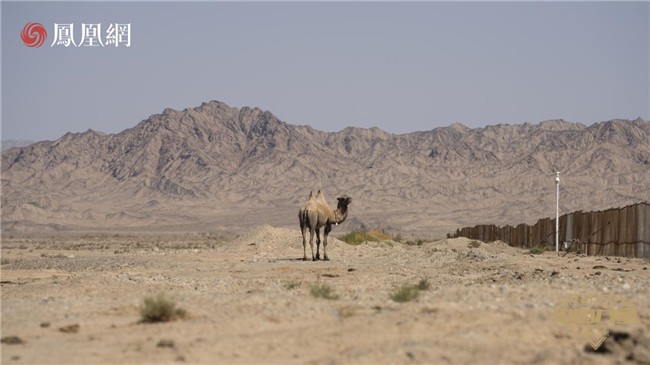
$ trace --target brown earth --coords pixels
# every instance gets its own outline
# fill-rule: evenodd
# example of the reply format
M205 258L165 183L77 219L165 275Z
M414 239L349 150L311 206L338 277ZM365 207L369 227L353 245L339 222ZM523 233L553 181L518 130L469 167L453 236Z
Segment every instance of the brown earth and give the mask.
M605 257L559 256L551 251L536 256L498 242L479 244L462 238L408 245L391 241L350 245L332 238L328 249L331 261L303 262L299 231L263 226L231 241L199 234L151 235L88 235L40 237L2 237L2 337L8 340L1 345L3 364L131 364L135 363L312 364L431 364L462 363L575 364L650 363L650 264L647 260ZM613 294L629 299L636 307L639 321L634 324L610 326L611 334L598 354L584 349L587 342L576 326L552 320L553 310L571 296ZM139 308L144 297L164 292L189 314L185 318L166 323L140 324ZM412 301L398 304L389 297L403 284L415 284L425 277L431 286ZM309 288L318 282L330 286L339 297L333 300L313 297Z

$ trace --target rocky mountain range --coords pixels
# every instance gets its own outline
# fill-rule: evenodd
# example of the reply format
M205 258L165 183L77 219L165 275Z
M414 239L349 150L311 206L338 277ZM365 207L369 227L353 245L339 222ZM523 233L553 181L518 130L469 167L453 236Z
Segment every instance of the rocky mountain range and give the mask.
M68 133L54 141L44 141L2 152L2 231L101 230L240 230L266 223L277 226L297 227L297 211L311 190L322 189L332 205L338 195L347 194L353 198L349 220L338 230L347 230L364 226L438 236L462 226L486 223L503 224L529 223L555 214L555 171L561 171L561 211L597 210L650 200L650 120L611 120L587 126L558 119L537 124L499 125L473 129L458 124L426 131L395 135L376 128L349 128L336 132L323 132L310 127L284 123L268 111L248 107L234 108L216 100L179 111L167 109L115 135L89 130L83 133Z

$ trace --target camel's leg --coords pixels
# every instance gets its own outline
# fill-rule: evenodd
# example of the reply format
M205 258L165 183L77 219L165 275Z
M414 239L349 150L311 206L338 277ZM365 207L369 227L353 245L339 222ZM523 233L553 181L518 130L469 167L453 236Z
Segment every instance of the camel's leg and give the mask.
M301 219L301 230L303 241L303 261L305 261L307 260L306 251L306 230L307 228L305 224L304 225Z
M307 261L307 233L306 231L307 227L307 223L306 221L307 217L305 213L301 210L298 214L298 221L300 221L300 233L302 233L302 261Z
M319 251L321 242L320 233L320 229L316 229L316 241L317 249L315 258L316 260L320 260L320 255Z
M328 235L331 230L331 225L329 224L327 224L324 229L324 238L323 243L324 255L323 260L328 261L329 261L326 250L327 245L327 241Z
M310 245L312 257L313 262L314 261L316 260L314 256L313 246L313 242L314 236L315 231L313 227L309 227L310 231Z

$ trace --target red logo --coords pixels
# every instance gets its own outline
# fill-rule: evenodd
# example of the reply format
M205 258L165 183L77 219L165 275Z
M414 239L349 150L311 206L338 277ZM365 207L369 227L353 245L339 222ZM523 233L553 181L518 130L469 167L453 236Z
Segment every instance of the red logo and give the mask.
M24 27L21 32L21 38L25 45L29 47L36 48L41 46L45 41L47 37L47 32L41 23L29 22Z

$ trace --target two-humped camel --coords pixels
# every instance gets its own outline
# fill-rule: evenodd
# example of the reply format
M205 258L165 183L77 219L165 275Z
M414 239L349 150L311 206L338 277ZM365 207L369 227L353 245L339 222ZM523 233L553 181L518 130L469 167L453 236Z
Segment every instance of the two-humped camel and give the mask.
M322 193L319 189L315 198L311 191L308 200L303 207L299 211L299 219L303 240L303 249L304 253L303 260L307 261L306 248L306 230L309 229L310 235L309 241L312 255L312 261L320 260L320 255L319 250L321 241L320 238L320 228L324 227L324 232L323 245L324 253L323 260L329 260L326 250L328 235L332 228L332 224L338 225L346 220L348 211L347 207L351 202L351 198L346 195L337 198L338 202L336 210L331 210ZM316 233L317 242L317 249L316 254L314 257L313 244L314 233Z

